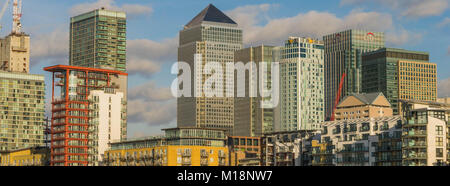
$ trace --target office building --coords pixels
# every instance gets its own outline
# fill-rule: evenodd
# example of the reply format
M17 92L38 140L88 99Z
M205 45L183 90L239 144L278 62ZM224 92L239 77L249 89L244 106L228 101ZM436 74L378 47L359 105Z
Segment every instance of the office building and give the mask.
M227 142L229 153L229 166L260 166L261 164L260 157L261 159L261 137L234 136L228 136Z
M120 71L83 67L59 65L44 68L45 71L52 72L52 108L51 141L51 164L57 166L73 166L98 165L101 160L101 156L106 148L107 144L115 140L122 140L126 139L126 78L127 74Z
M180 33L180 39L178 51L178 61L188 63L191 70L191 96L184 96L177 99L177 123L179 127L193 126L207 128L227 129L227 134L233 134L234 120L234 97L226 97L227 92L233 93L234 87L234 83L228 79L233 79L234 72L226 71L225 67L227 63L234 63L234 51L242 49L242 31L235 22L211 4L210 4L187 24ZM223 87L223 96L206 97L205 93L212 93L215 91L209 90L202 90L203 85L209 77L211 81L215 80L223 82L223 84L215 85L216 88ZM215 62L219 63L223 70L223 74L214 75L203 73L200 75L205 65L211 62ZM202 58L194 58L195 53Z
M110 149L104 154L104 165L111 166L228 166L228 149L226 145L226 138L224 130L189 127L180 128L164 129L165 135L161 137L151 137L142 139L126 140L110 143Z
M323 42L308 38L294 37L290 37L286 42L281 54L280 69L280 127L279 131L313 130L320 128L317 123L324 121L324 71Z
M393 108L394 114L399 114L400 107L398 104L398 99L407 99L429 101L436 101L436 65L429 62L429 54L425 52L421 52L390 48L383 48L378 50L363 54L362 59L362 70L363 75L362 91L366 93L378 92L382 92L390 102Z
M330 119L332 115L334 107L338 104L336 101L342 76L345 75L339 99L340 99L353 93L361 93L362 89L362 54L368 52L373 51L384 47L384 33L380 32L374 32L359 30L347 30L323 36L325 52L325 62L324 66L325 74L325 115L326 119Z
M249 66L248 72L244 71L245 75L245 97L235 97L234 104L235 109L234 114L235 114L234 121L234 135L239 136L261 136L265 133L274 132L274 107L268 108L263 108L263 101L271 101L271 97L262 98L259 93L259 87L264 86L271 87L272 70L273 54L273 48L275 47L262 45L257 47L251 47L235 51L234 58L235 62L241 62L245 65ZM259 68L264 68L267 73L266 79L267 83L266 85L259 81ZM244 79L236 79L239 77L235 75L235 82L242 81ZM249 62L254 62L256 66L249 65ZM265 62L265 67L260 66L261 62ZM251 96L252 92L256 93L255 96ZM237 84L234 89L237 90Z
M72 66L78 66L94 68L106 68L111 70L126 71L126 16L125 12L112 11L103 8L72 17L70 21L70 45L69 64Z
M388 116L393 116L393 110L391 107L391 105L384 95L380 92L374 92L376 93L360 94L353 94L344 98L341 102L337 105L335 113L335 120L357 119L360 118L370 118Z
M0 151L0 166L49 166L50 164L50 150L48 147L36 146L35 147L31 147L20 149L13 150L9 151Z

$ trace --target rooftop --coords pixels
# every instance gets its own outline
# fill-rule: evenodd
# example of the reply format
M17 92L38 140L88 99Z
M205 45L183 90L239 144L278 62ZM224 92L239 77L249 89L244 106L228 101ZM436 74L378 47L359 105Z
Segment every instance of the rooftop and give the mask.
M204 9L185 26L187 27L191 27L200 24L204 21L214 22L232 24L238 24L235 22L221 11L211 4L210 4Z

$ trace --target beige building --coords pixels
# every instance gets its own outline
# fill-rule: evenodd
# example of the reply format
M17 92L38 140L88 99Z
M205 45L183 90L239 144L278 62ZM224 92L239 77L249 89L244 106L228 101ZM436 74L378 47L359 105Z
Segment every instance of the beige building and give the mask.
M18 34L12 33L4 38L0 39L0 70L11 72L29 73L30 41L30 36L22 33Z
M363 118L369 118L389 116L393 116L393 111L389 102L383 94L384 93L370 93L366 94L355 94L345 97L338 105L335 112L335 119L338 120L356 119Z
M233 134L234 120L234 97L225 97L226 93L233 92L233 82L227 80L234 75L233 71L227 72L225 67L227 63L234 63L234 51L242 49L242 29L231 19L211 4L210 4L187 24L180 33L180 38L178 52L178 61L188 63L191 70L191 96L177 98L177 123L179 127L197 127L221 129L225 129L228 134ZM207 64L222 67L224 73L214 75L206 73L201 73ZM201 89L207 80L222 83L214 84L215 88L223 87L223 91L207 90ZM208 97L204 94L214 94L216 96ZM218 92L223 93L223 97L214 93Z

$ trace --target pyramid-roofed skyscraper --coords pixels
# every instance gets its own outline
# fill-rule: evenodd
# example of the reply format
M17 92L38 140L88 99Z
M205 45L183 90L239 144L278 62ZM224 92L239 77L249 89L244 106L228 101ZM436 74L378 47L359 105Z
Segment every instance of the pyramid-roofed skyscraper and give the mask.
M225 129L228 134L232 134L234 125L234 97L225 97L227 91L233 92L232 82L226 81L227 77L232 77L235 72L223 72L223 86L224 88L223 97L204 97L200 88L211 75L203 73L202 77L194 76L194 71L200 71L207 62L219 62L225 70L225 63L234 63L234 51L238 50L242 48L242 30L238 27L237 23L213 5L211 3L188 23L180 33L179 47L178 52L178 61L188 63L191 68L191 97L179 97L177 103L177 126L182 127L191 126L222 129ZM201 54L203 60L194 62L194 54ZM194 92L199 94L200 96L194 97Z

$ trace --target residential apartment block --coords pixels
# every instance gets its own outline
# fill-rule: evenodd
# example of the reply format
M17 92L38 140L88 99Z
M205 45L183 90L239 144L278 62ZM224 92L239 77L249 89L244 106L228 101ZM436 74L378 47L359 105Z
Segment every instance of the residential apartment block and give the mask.
M259 166L261 163L260 158L261 160L261 137L234 136L228 136L227 141L228 148L230 157L229 158L229 162L230 160L229 166Z
M126 76L129 74L119 71L75 66L57 65L45 68L43 69L52 73L53 84L52 89L52 109L51 142L51 165L60 166L75 166L98 165L101 160L101 156L106 148L107 144L115 140L122 140L126 139L127 126L126 123Z
M281 52L280 71L280 122L279 131L315 130L321 127L317 124L324 121L324 57L323 42L309 38L291 37L285 42L285 45Z
M43 75L34 75L26 73L0 71L0 151L8 151L37 146L44 146L44 131L46 126L45 119L45 84Z
M300 130L296 131L289 131L269 133L264 135L261 140L261 166L308 166L311 164L311 160L312 140L319 140L320 136L320 132L316 130Z
M0 151L0 166L49 166L50 164L50 149L47 147L37 146L33 146L35 147L30 147L26 148L13 150L9 151Z
M331 121L322 123L321 140L323 147L318 146L314 149L312 154L313 158L312 165L361 166L388 165L400 166L402 161L401 149L402 120L400 116L391 116L389 117L363 118L335 121Z
M94 68L106 68L111 70L126 71L126 16L125 12L107 10L103 8L72 17L70 21L70 45L69 64L75 66L80 66Z
M405 122L403 128L402 142L403 158L403 165L408 166L423 166L446 165L450 164L449 160L450 156L450 129L449 124L450 108L449 104L435 102L421 101L410 101L400 100L402 107L402 114L406 121Z
M109 166L224 166L228 165L228 149L226 145L226 138L224 130L214 129L209 129L190 127L184 127L180 128L164 129L165 135L161 137L153 137L144 139L126 140L111 143L110 148L105 154L103 160L103 164Z
M384 95L380 92L374 92L376 93L362 94L353 94L344 98L341 102L337 105L335 113L335 120L343 120L363 118L370 118L388 116L393 116L393 110L391 107L391 105Z

